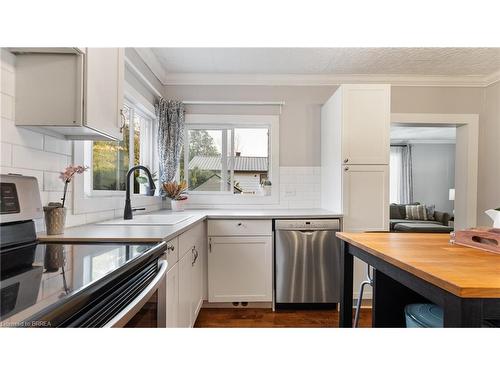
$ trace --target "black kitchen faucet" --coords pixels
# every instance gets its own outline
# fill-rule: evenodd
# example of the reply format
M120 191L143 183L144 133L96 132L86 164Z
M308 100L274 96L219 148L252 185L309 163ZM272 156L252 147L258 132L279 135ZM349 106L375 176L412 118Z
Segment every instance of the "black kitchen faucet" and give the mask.
M156 187L155 186L151 173L147 167L141 165L137 165L129 169L126 178L126 196L124 212L124 217L123 215L124 220L132 220L133 216L132 212L136 210L136 209L133 210L131 206L130 195L130 177L133 172L138 169L143 170L146 174L148 178L149 182L149 187L150 191L154 191Z

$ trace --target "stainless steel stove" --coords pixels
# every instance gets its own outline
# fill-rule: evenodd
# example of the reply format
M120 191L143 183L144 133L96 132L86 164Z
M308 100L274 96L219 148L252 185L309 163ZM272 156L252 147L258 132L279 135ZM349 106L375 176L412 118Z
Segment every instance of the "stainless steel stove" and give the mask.
M0 236L0 327L93 327L130 326L165 326L165 313L164 308L166 261L162 259L167 245L163 242L158 244L132 243L41 243L37 240L34 220L42 218L42 207L36 178L13 175L0 175L1 195Z

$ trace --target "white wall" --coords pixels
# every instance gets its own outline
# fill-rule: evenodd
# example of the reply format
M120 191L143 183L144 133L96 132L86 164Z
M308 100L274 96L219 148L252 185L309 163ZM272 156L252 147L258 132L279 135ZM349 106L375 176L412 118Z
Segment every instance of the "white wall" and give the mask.
M500 207L500 82L486 88L484 92L484 106L480 116L479 137L478 201L478 225L485 225L492 226L492 221L483 213L487 209L496 208Z
M190 85L171 85L163 87L165 98L188 100L282 100L286 101L280 121L280 165L290 167L319 166L321 158L320 135L320 107L336 90L338 86L309 86L305 87L293 86L244 86ZM391 98L391 113L441 113L480 114L479 127L479 169L478 192L478 224L489 224L488 218L482 212L487 208L500 205L499 175L499 128L500 88L498 83L487 88L449 87L392 87ZM250 107L220 107L194 106L187 109L191 113L248 113ZM270 108L252 108L252 114L269 114Z
M0 163L0 174L15 173L37 177L43 205L53 201L59 201L62 196L63 184L58 177L60 172L73 161L73 141L67 141L19 128L14 125L15 105L15 56L4 49L1 49L0 63L1 67L1 97L0 148L1 152ZM77 215L73 214L72 184L70 185L67 200L68 213L66 223L68 227L94 222L117 217L123 215L123 209L100 211ZM44 230L43 220L37 223L37 231ZM160 205L146 207L150 210L159 209Z
M449 189L454 188L455 170L455 144L412 144L413 174L413 200L428 205L435 204L437 210L452 213L453 209L453 202L449 200Z
M500 150L500 116L499 112L500 104L500 82L485 88L439 87L393 87L391 98L391 113L422 113L479 114L479 137L478 186L477 225L491 225L491 221L484 213L484 209L500 206L500 163Z
M288 167L321 166L320 138L320 115L321 107L337 88L337 86L230 86L204 85L177 85L177 86L164 86L164 96L169 99L190 100L233 101L285 101L280 118L280 165ZM187 113L246 114L279 114L279 108L240 106L187 106Z

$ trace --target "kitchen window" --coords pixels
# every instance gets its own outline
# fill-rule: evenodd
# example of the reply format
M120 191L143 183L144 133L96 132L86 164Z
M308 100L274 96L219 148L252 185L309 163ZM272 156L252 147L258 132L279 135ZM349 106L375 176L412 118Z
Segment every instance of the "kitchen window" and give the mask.
M123 113L125 120L125 124L123 130L123 141L97 141L91 142L91 177L89 182L91 195L108 194L111 192L125 191L126 187L126 176L130 167L140 164L152 167L153 158L152 153L153 147L153 119L130 102L126 102L123 108ZM135 171L132 193L138 194L145 192L145 187L141 182L140 171Z
M191 203L262 203L271 202L275 197L276 189L271 189L271 194L266 193L262 185L266 180L279 187L278 182L278 120L277 116L206 115L186 115L183 149L179 169L179 180L187 180Z

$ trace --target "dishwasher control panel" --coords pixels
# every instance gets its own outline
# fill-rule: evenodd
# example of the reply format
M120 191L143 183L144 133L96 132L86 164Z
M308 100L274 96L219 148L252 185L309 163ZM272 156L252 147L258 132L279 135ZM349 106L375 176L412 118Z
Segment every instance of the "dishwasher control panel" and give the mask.
M277 220L275 223L275 230L316 230L314 231L323 230L340 230L340 219L301 219L299 220Z

